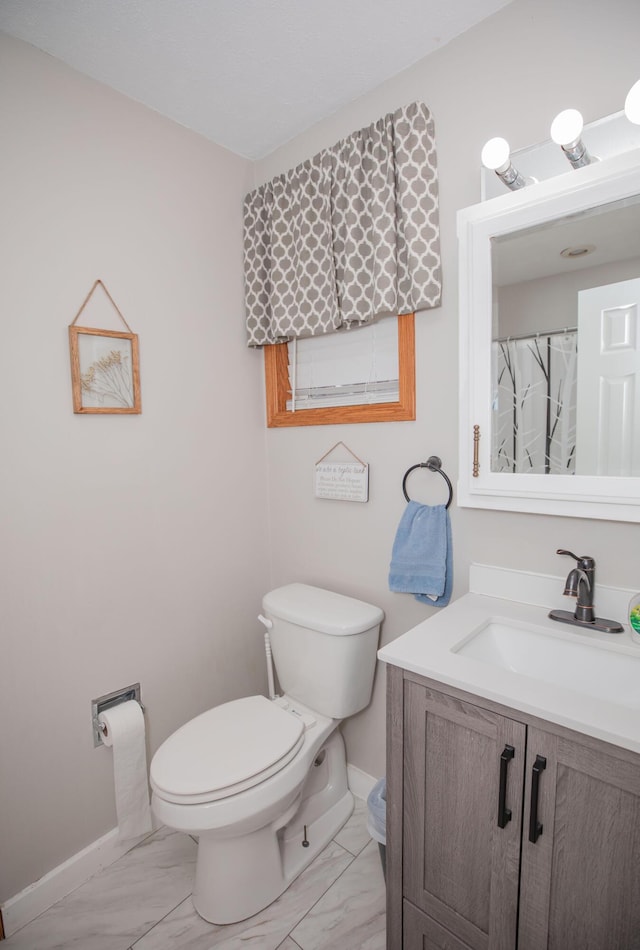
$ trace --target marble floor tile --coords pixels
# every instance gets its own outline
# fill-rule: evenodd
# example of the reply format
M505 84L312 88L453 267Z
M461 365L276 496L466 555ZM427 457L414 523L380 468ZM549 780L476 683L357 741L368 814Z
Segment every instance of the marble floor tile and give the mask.
M191 901L197 842L164 827L3 943L7 950L240 950L325 950L384 950L384 888L377 847L366 832L367 803L356 799L353 815L330 844L275 903L247 921L222 927L206 923L196 914Z
M300 923L290 933L291 938L304 950L383 950L385 946L385 907L386 893L378 849L376 842L371 841L331 888L315 905Z
M340 831L336 834L334 840L356 857L371 840L371 838L366 828L367 812L367 802L357 798L355 800L354 812Z
M352 855L333 841L326 848L277 901L255 916L239 923L222 926L208 923L197 915L189 898L133 945L133 950L235 950L276 950L296 925L340 876L354 859Z
M192 889L197 847L188 836L162 828L9 938L2 946L8 950L127 950L138 938L188 896Z

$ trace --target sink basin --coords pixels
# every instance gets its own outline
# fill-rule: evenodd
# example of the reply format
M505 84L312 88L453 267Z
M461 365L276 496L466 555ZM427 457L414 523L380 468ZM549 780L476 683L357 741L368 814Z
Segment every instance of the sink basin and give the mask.
M563 579L524 575L520 572L475 565L470 576L475 588L381 648L377 656L386 663L471 697L476 696L513 710L640 754L640 648L627 625L622 633L613 635L555 622L548 617L549 606L553 604ZM601 588L597 591L599 611L610 617L623 617L633 592L620 588ZM502 595L508 590L516 599L511 600Z
M591 642L579 635L555 634L540 627L497 618L492 618L462 642L452 648L452 652L464 657L574 691L633 709L640 709L640 656L596 642Z

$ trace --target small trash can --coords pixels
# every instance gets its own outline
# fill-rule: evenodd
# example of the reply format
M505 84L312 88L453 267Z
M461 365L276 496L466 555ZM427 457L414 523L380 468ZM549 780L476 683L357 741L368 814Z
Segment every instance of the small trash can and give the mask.
M371 837L378 842L379 850L383 873L386 883L386 778L381 778L374 786L367 799L368 812L367 819L367 829Z

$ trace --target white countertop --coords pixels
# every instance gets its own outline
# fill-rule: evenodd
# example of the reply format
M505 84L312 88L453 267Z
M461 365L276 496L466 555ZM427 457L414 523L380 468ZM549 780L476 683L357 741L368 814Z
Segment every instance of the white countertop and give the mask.
M471 571L471 585L475 590L444 608L380 650L377 657L387 663L636 752L640 752L640 644L633 639L626 621L626 610L631 592L612 588L607 590L596 587L596 607L598 615L618 620L626 626L623 634L605 634L553 621L547 617L550 608L571 609L571 601L561 596L563 580L474 565ZM531 676L488 662L464 656L456 651L489 622L497 620L504 623L533 627L542 635L542 650L547 636L566 642L570 658L571 644L587 644L599 651L612 652L639 667L637 698L625 699L625 705L618 703L614 693L609 700L607 684L603 677L603 698L581 692L578 676L574 685L571 667L550 663L541 676ZM534 603L526 603L476 592L480 587L493 592L498 587ZM547 598L553 590L552 599L543 606L536 601ZM618 611L605 613L600 604Z

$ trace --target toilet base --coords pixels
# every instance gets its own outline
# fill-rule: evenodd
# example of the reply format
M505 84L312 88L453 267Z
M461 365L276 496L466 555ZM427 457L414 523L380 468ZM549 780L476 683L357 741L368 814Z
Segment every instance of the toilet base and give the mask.
M286 814L263 828L244 835L224 839L204 831L199 838L197 864L193 903L198 914L211 923L228 924L251 917L277 899L326 846L348 819L353 811L354 799L347 786L346 763L343 740L339 732L334 732L318 753L305 781L300 797Z

